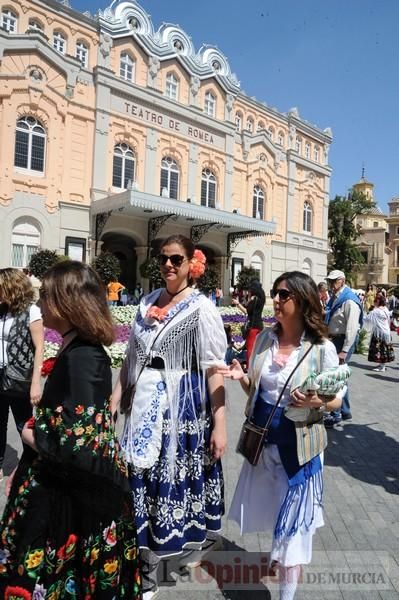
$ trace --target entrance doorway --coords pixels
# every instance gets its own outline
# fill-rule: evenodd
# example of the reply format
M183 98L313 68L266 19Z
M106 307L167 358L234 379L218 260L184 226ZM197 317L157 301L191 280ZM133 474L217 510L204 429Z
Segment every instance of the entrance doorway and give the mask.
M106 233L102 238L103 245L102 247L103 251L107 251L113 253L119 260L121 268L120 282L128 289L131 294L133 292L137 282L137 278L136 274L137 268L137 259L135 247L135 240L124 234L112 233Z

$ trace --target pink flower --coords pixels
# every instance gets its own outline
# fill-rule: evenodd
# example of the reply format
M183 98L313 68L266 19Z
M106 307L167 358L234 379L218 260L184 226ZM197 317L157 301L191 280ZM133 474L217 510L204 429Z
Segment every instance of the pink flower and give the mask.
M197 279L203 275L205 271L206 258L201 250L195 249L193 257L191 260L189 269L191 278Z

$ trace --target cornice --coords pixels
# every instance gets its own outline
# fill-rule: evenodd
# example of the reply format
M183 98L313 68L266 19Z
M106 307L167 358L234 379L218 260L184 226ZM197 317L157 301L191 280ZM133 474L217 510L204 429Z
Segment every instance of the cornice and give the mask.
M279 111L276 108L268 106L267 103L256 99L255 97L248 96L244 91L240 91L236 99L253 108L254 110L261 111L265 116L269 115L278 120L279 120L282 126L288 126L288 117L286 114Z
M81 25L83 24L89 27L95 32L98 28L96 19L87 12L83 13L74 9L59 1L55 0L47 0L43 1L39 0L31 0L32 4L36 5L46 11L50 10L54 12L58 15L61 13L73 20L77 23Z
M290 111L288 114L288 121L289 125L293 125L297 131L310 137L315 138L322 144L331 144L333 139L332 133L330 128L326 128L322 130L311 124L299 118L300 117Z
M302 166L310 171L313 171L325 176L329 177L332 172L332 168L328 166L319 164L319 163L311 161L302 157L297 154L296 150L290 148L287 152L287 162L294 162L298 165Z
M0 30L0 60L5 50L8 51L21 53L26 52L36 52L54 65L67 76L67 86L75 87L77 76L81 70L81 66L79 60L69 55L65 55L61 54L54 49L43 39L42 35L33 33L31 29L28 34L9 34Z

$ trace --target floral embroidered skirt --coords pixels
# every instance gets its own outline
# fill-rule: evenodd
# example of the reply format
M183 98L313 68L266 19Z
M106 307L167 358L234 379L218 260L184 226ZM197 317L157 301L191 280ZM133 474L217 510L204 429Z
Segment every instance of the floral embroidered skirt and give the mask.
M151 468L143 469L131 468L131 484L139 547L148 548L156 552L160 552L166 556L181 552L183 548L198 545L204 542L208 531L218 532L221 528L221 518L224 513L224 486L221 461L212 462L209 450L210 437L212 429L212 422L209 397L203 406L200 386L197 374L187 375L182 378L191 377L191 386L182 380L180 384L180 390L192 388L193 402L187 400L181 391L180 402L185 408L178 429L179 433L175 474L172 480L168 469L168 454L170 423L170 417L168 409L163 415L161 448L159 457ZM161 380L160 373L154 370L154 390Z
M14 480L10 496L6 506L1 524L0 555L0 597L5 600L57 600L72 599L91 600L134 599L141 598L140 577L138 564L135 526L128 494L122 514L112 514L99 518L98 514L79 503L79 494L75 498L64 488L58 488L42 478L36 461L29 466L20 464Z
M381 363L382 364L394 361L395 359L395 355L393 345L391 342L388 343L372 334L370 342L368 356L368 361L373 362Z

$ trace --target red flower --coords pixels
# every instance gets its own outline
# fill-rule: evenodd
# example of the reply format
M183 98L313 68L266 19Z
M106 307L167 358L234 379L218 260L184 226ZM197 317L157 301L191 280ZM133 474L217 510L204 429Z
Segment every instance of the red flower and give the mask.
M52 371L54 367L56 361L56 357L52 357L45 360L44 360L41 371L41 375L44 377L49 375Z
M146 318L150 318L155 319L161 322L162 321L164 320L166 316L168 311L164 309L162 309L156 306L151 306L148 310L146 314Z
M79 415L83 413L84 411L84 407L82 405L78 405L75 409L75 413Z
M75 549L75 545L78 538L75 534L70 534L68 538L66 543L60 548L58 549L57 553L57 557L62 560L68 560L72 555Z
M190 262L189 270L191 278L197 279L203 275L205 271L206 258L201 250L195 249L193 257Z
M17 586L7 586L6 590L5 591L5 600L30 600L33 598L32 597L31 593L27 590L21 587Z
M26 427L30 429L34 429L35 425L35 420L36 420L34 416L32 416L25 424Z

